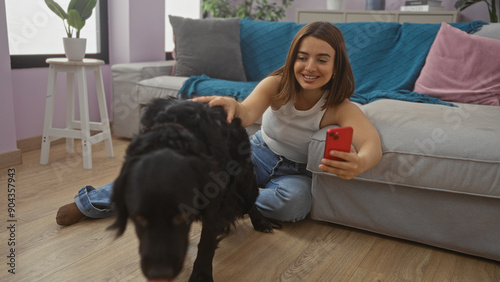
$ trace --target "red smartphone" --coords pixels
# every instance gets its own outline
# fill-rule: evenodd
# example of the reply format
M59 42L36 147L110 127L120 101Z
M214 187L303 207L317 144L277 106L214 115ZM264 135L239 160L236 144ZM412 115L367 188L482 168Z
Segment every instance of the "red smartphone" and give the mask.
M324 158L335 160L343 161L340 158L331 156L330 153L331 150L347 152L350 152L351 144L352 143L353 129L352 127L339 127L335 128L331 128L327 130L326 137L326 143L325 147Z

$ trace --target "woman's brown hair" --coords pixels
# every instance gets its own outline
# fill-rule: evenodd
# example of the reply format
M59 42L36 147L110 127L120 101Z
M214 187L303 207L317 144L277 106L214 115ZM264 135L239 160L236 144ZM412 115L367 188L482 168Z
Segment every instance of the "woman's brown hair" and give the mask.
M335 50L334 67L334 76L330 80L323 88L329 90L324 108L338 105L346 99L348 99L353 95L355 87L353 74L347 53L343 36L340 30L335 26L327 22L313 22L300 29L292 41L284 66L283 66L269 75L272 76L280 75L281 79L279 87L279 92L276 97L276 100L280 101L284 104L293 99L295 94L302 88L295 78L294 69L294 65L297 58L298 50L302 41L306 37L311 36L326 42Z

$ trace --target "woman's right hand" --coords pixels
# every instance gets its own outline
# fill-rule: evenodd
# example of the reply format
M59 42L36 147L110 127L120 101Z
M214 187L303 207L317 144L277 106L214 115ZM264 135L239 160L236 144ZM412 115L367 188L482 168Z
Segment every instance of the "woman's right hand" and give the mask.
M255 123L263 114L271 104L279 89L280 80L280 76L270 76L263 79L254 89L249 96L248 96L240 103L232 97L222 96L202 96L191 99L191 101L208 103L209 107L218 106L223 107L227 114L227 122L231 123L233 119L237 117L241 119L241 123L243 127L247 127Z
M227 123L231 123L234 117L237 117L237 110L239 106L239 104L235 99L231 97L217 96L200 96L189 100L196 102L208 103L209 107L219 106L223 107L227 114Z

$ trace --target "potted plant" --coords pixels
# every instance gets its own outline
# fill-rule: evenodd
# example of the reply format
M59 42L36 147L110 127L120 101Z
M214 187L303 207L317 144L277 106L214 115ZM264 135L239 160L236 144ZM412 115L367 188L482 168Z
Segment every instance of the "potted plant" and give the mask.
M489 0L491 1L483 0L460 0L455 3L455 8L461 11L465 9L474 4L481 2L485 2L487 5L488 10L490 18L490 22L493 23L498 23L499 21L499 17L498 17L496 4L497 0Z
M224 18L233 17L244 18L248 17L253 19L271 21L278 21L286 16L285 8L290 6L293 0L282 0L282 4L281 6L276 3L269 3L268 0L242 0L240 4L235 7L231 5L229 0L203 0L202 5L202 9L204 13L209 12L212 17Z
M330 10L341 10L343 5L343 0L327 0L326 3L327 9Z
M45 0L45 2L51 11L52 11L63 20L63 23L67 36L63 41L66 56L69 60L76 61L80 61L85 57L86 39L84 38L80 38L80 31L85 25L86 20L91 16L93 10L97 4L97 0L71 0L66 11L57 3L53 0Z

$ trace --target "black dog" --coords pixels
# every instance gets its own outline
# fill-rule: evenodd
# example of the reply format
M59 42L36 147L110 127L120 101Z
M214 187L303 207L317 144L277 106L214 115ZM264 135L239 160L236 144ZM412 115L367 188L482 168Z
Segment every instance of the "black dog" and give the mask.
M264 232L272 232L273 228L280 228L279 224L274 224L260 213L254 205L258 192L250 156L250 146L248 136L239 119L234 119L231 124L226 123L226 112L220 107L211 108L205 104L175 99L155 99L147 107L141 121L144 128L131 142L127 150L124 164L113 188L112 201L117 212L117 219L110 228L118 229L118 236L122 235L126 227L127 219L131 218L135 225L137 235L140 241L139 249L143 274L149 279L173 279L181 272L188 245L188 239L191 223L196 220L201 220L202 228L197 257L194 263L190 281L212 281L212 260L218 243L237 219L248 213L255 229Z

